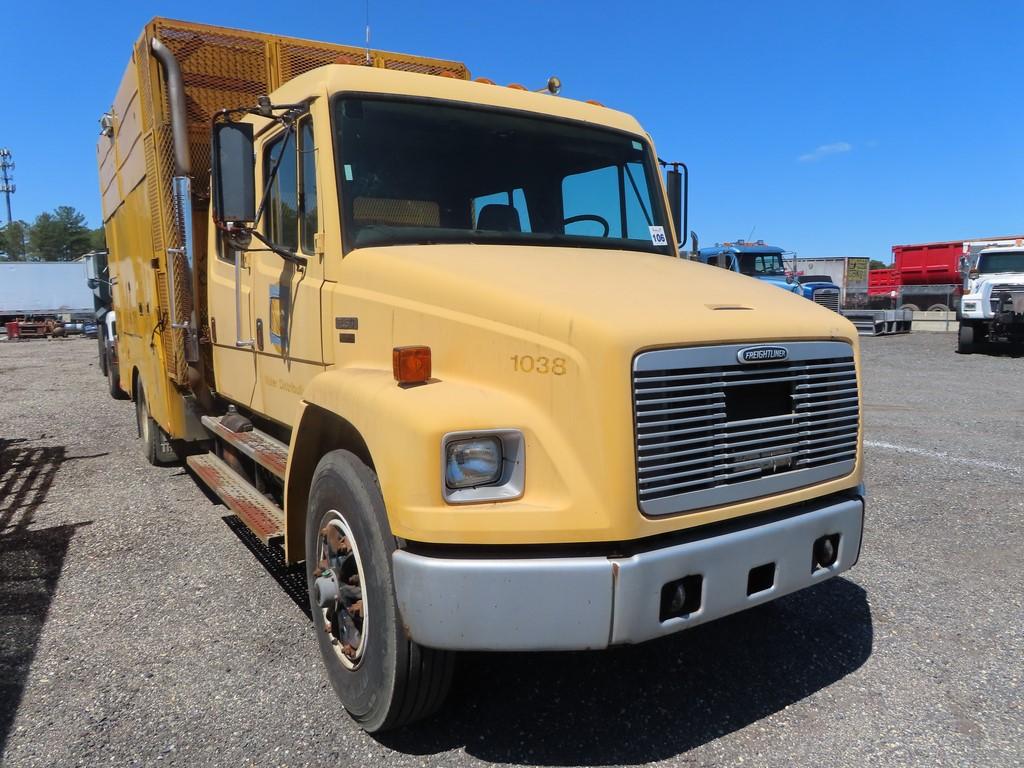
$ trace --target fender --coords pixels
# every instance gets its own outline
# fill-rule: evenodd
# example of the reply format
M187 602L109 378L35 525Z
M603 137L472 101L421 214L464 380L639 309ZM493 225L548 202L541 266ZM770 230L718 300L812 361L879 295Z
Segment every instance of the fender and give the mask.
M433 380L421 385L401 387L395 381L390 370L348 368L321 373L308 384L293 430L285 485L286 551L289 561L301 559L308 485L321 455L336 448L345 448L362 457L376 471L394 536L424 542L463 543L527 543L560 538L568 526L565 512L578 505L590 510L584 527L599 530L610 524L593 481L594 473L581 463L568 437L561 432L551 415L529 400L461 381ZM442 498L441 440L447 432L495 428L522 429L526 443L527 491L521 499L507 502L449 505Z

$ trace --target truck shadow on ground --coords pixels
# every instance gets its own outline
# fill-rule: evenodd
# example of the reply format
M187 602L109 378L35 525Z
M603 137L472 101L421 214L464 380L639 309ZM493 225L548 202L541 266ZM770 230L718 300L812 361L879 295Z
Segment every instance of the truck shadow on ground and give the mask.
M871 654L873 634L871 615L864 590L846 579L838 578L758 608L643 645L586 653L498 654L463 654L449 705L433 719L393 734L383 734L378 741L397 751L421 756L460 748L482 760L527 765L591 765L640 764L675 756L762 719L824 688L859 668Z
M78 525L64 525L38 530L29 529L37 510L43 503L61 465L69 459L63 446L33 446L28 440L0 438L0 761L22 696L70 542Z

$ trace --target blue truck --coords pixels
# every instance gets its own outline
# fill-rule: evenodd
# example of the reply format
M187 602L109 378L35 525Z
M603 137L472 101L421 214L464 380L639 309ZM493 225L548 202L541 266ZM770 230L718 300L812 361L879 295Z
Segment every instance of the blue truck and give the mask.
M786 257L793 255L779 247L767 245L761 240L751 242L741 241L718 243L712 246L699 249L698 255L700 262L742 273L804 297L838 312L840 308L840 288L826 276L794 276L793 271L787 268Z

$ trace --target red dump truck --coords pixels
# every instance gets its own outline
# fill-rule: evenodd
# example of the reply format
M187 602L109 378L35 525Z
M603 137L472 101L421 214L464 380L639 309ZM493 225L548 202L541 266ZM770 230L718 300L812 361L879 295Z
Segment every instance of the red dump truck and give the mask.
M892 268L870 270L868 284L869 303L873 306L891 308L895 299L895 307L914 310L956 310L963 292L963 275L961 259L969 258L983 247L999 245L1012 245L1024 236L1017 235L892 246Z

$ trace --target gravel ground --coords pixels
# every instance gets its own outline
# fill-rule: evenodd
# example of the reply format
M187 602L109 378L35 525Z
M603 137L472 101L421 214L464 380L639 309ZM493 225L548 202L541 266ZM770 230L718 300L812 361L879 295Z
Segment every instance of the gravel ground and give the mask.
M1024 358L956 355L948 334L921 333L864 340L865 415L870 499L862 559L853 572L776 603L643 646L600 653L462 656L451 701L438 717L404 732L374 740L353 727L325 681L307 614L293 599L294 578L270 559L259 560L215 504L181 467L155 468L145 464L135 435L132 404L110 400L96 365L94 340L0 343L0 763L12 766L183 765L618 765L968 765L1007 766L1024 764L1022 528L1024 464Z

